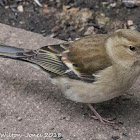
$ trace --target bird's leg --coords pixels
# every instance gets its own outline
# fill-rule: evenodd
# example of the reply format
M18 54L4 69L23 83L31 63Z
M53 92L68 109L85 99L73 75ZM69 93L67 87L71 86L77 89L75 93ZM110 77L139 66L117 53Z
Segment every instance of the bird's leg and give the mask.
M101 117L99 114L90 103L88 103L88 107L92 110L95 116L92 116L92 118L97 119L101 122L104 123L110 124L114 124L116 122L114 122L109 119L109 120Z

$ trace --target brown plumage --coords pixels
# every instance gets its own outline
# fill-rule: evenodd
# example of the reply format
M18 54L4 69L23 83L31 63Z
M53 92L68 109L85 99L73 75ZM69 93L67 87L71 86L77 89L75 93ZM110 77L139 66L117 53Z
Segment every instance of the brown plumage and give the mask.
M105 47L105 42L108 37L108 35L93 35L89 37L82 38L74 42L70 45L68 54L69 58L69 60L75 64L77 64L78 70L83 73L88 73L92 74L98 72L96 71L101 70L111 65L111 61L109 57L106 52Z

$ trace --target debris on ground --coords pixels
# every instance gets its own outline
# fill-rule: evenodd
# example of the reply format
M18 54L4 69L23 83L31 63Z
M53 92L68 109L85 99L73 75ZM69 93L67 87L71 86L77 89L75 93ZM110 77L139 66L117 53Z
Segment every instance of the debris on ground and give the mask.
M16 27L35 32L42 34L43 36L47 36L47 35L65 40L74 40L77 38L97 33L105 33L112 32L115 30L122 28L136 29L140 32L140 13L139 15L140 7L140 0L121 0L115 1L117 0L103 1L99 0L99 1L94 0L90 1L78 0L64 0L66 1L59 0L53 1L55 0L18 0L14 1L4 0L0 0L0 22L6 24Z
M140 4L140 0L122 0L122 2L124 5L125 6L128 8L133 8L139 5Z

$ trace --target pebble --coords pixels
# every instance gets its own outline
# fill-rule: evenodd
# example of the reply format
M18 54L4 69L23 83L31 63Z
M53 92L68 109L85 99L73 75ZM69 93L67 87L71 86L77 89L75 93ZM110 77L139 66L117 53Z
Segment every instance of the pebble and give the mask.
M123 3L125 7L129 8L133 8L137 6L138 6L138 5L135 0L122 0L122 4Z
M68 121L72 118L69 116L64 119L67 121Z
M21 21L18 23L22 24L25 24L25 21Z
M118 136L112 136L112 140L117 140L121 138Z
M107 7L109 8L113 8L117 6L117 3L115 2L113 3L112 3Z
M20 12L24 12L24 9L22 5L19 5L17 8L18 11Z
M135 27L134 24L132 20L128 20L127 23L128 28L134 30L137 28Z
M122 137L123 136L127 138L130 138L128 134L126 133L122 133Z
M38 6L43 7L41 3L40 4L39 0L34 0L35 4L36 2Z
M56 31L61 27L57 25L51 29L51 32L55 32Z
M99 14L101 15L97 15L95 19L97 24L102 28L103 27L108 23L109 23L110 19L109 17L106 17L104 13Z
M9 7L10 6L5 6L5 9L8 9Z
M41 33L45 33L46 31L44 27L41 31Z
M133 25L133 21L132 20L128 20L127 23L128 26L132 26Z
M129 29L136 30L136 27L134 26L130 26Z
M93 34L94 30L94 28L95 27L91 26L90 27L89 26L84 34L85 35L89 35Z
M17 117L18 122L19 121L22 121L22 118L21 117Z

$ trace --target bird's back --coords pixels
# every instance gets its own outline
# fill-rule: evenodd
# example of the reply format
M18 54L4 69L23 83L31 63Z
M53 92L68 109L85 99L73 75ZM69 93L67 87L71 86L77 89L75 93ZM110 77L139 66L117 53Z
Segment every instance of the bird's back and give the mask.
M86 73L94 73L98 71L99 70L101 70L112 65L111 62L111 61L107 53L106 52L105 46L105 42L108 37L108 35L104 34L96 34L98 35L93 35L86 37L80 39L74 42L70 45L69 50L70 50L68 54L69 56L70 61L71 61L76 64L80 71Z

